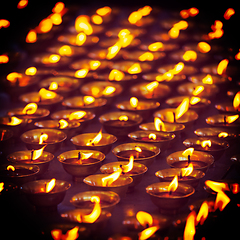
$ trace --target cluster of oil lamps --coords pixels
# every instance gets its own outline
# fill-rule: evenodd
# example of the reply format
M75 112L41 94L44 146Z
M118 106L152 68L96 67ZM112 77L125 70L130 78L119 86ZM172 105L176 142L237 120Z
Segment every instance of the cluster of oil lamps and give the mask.
M173 218L178 225L184 225L184 239L193 239L198 224L203 225L209 213L215 214L218 210L223 211L230 201L229 193L236 196L239 191L239 184L206 180L205 189L217 198L203 201L201 207L193 204L185 213L192 212L184 220L178 215L194 195L200 181L205 180L209 169L214 168L216 161L227 155L228 149L239 140L239 127L240 91L230 90L235 69L228 68L229 59L222 59L217 63L211 58L215 54L221 54L221 47L211 42L212 39L220 38L223 33L221 22L217 20L212 27L212 31L204 36L193 30L194 22L188 20L198 15L198 9L192 8L171 15L166 19L155 21L162 10L152 9L149 5L129 13L128 18L119 18L121 9L105 7L90 11L88 15L78 15L73 24L68 18L75 12L60 2L56 4L51 14L26 36L26 42L30 44L50 42L39 54L30 50L29 66L18 72L14 71L6 76L5 87L11 98L14 106L0 119L1 135L0 197L9 198L11 192L19 189L35 207L37 212L57 211L70 187L78 185L88 187L89 191L80 190L69 200L75 208L59 214L66 223L51 230L51 239L75 239L98 235L98 231L110 220L119 201L124 207L124 199L134 194L136 188L143 183L149 169L155 172L156 180L146 187L141 197L150 199L153 206L160 208L151 214L141 211L127 214L122 224L132 235L113 235L107 239L159 239L163 229L173 226ZM208 116L203 123L208 126L196 129L195 122L203 121L200 117L203 112L212 107L212 102L218 94L226 94L227 87L230 101L215 105L214 110L220 114ZM65 175L71 176L70 182L56 178L45 179L45 175L52 175L49 166L57 161L62 167ZM227 21L235 11L229 8L224 17ZM162 30L155 30L150 37L147 33L147 29L152 26ZM20 142L25 146L19 151L10 151ZM181 150L175 152L171 150L178 144L182 144ZM168 169L160 160L165 153ZM94 125L98 127L99 132L92 131ZM111 25L111 21L120 20L116 25ZM187 138L190 132L196 135ZM72 229L68 228L67 223L71 223ZM62 20L66 14L66 23Z

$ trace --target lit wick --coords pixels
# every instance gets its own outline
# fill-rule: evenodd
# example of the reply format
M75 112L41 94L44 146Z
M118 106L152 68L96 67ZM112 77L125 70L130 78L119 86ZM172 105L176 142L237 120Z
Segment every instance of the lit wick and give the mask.
M190 159L190 155L188 155L188 166L190 164L191 160Z
M176 115L174 111L173 113L173 120L175 124L176 122Z
M119 166L122 170L122 174L126 174L125 173L123 170L123 165L121 163Z
M76 160L80 160L81 158L81 152L78 152L78 159Z
M225 114L223 118L224 122L224 126L225 125L227 124L227 120Z
M33 161L33 156L34 150L31 150L31 159L29 160Z

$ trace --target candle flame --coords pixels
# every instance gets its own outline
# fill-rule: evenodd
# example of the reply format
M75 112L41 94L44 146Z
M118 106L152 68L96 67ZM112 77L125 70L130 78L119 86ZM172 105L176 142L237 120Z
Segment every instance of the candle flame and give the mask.
M196 213L193 211L188 215L184 231L184 240L193 240L194 238L195 232L196 234L195 225Z
M102 179L102 186L109 186L119 178L122 172L122 170L120 167L118 170L111 174L107 176L102 178L101 181Z
M240 90L235 96L233 100L233 106L236 111L239 107L240 105Z
M193 152L194 152L194 148L190 147L192 148L187 148L186 150L182 152L182 155L185 157L192 156Z
M148 46L148 50L153 51L153 52L161 50L163 47L164 46L162 42L157 42L153 43Z
M128 20L131 24L135 24L142 18L142 14L138 11L135 11L133 12L129 15Z
M52 188L54 188L56 183L56 179L54 178L52 179L48 182L46 184L46 193L48 193L54 189Z
M225 73L226 70L228 65L229 61L228 59L224 59L218 64L217 68L217 72L220 76L221 75L224 73Z
M83 118L86 114L86 112L84 111L76 111L72 113L71 113L68 118L70 120L78 120Z
M15 171L15 167L11 165L8 165L7 168L8 172L10 169L11 171Z
M42 133L39 138L39 144L44 144L42 143L48 139L48 134L44 133Z
M13 72L12 72L8 74L6 78L8 81L12 82L16 82L18 80L22 79L22 77L23 77L21 73Z
M158 87L159 83L156 81L154 81L146 85L146 89L151 92L153 92L155 88L156 89Z
M78 233L79 227L77 226L67 231L66 234L62 234L62 230L58 229L55 229L51 230L51 236L52 236L54 240L66 239L73 240L77 239L79 235Z
M61 48L60 46L59 53L61 56L71 56L73 52L72 51L71 47L67 45L63 45Z
M48 145L46 145L41 148L37 150L35 150L33 151L31 160L36 160L42 155L44 148Z
M108 77L109 80L114 80L119 81L123 79L125 75L123 72L116 69L112 69Z
M95 100L95 98L91 96L84 96L83 99L84 104L88 105L94 102Z
M4 188L4 182L0 182L0 192L2 192Z
M189 167L183 168L181 168L181 175L182 177L187 176L189 176L193 171L193 164L191 163L187 166Z
M35 103L30 103L26 105L22 111L23 115L24 114L30 115L33 114L37 111L38 105Z
M165 125L164 124L160 118L155 117L154 120L154 125L156 130L159 131L166 131Z
M87 16L81 15L77 17L75 21L75 28L77 32L83 32L87 35L91 35L93 32L93 30L91 24L89 22L89 17Z
M174 39L178 38L180 32L178 28L173 27L168 31L168 35L171 36L169 37Z
M192 105L194 105L201 101L202 100L198 97L191 97L190 100L189 104L190 103Z
M101 62L97 60L93 60L89 62L89 66L91 70L96 70L101 64Z
M150 61L154 60L154 55L150 52L147 52L143 53L143 54L139 56L138 60L141 61Z
M208 43L204 42L199 42L197 46L198 50L202 53L206 53L210 51L211 49L211 47Z
M217 197L216 197L214 209L218 209L218 207L220 211L224 211L223 210L230 201L230 198L222 191L221 191L217 193Z
M42 60L43 63L46 64L52 63L56 63L60 61L61 56L57 54L52 54L48 57L44 57Z
M138 153L142 152L142 149L141 148L137 146L136 148L135 146L135 151L140 152Z
M7 63L9 62L9 57L5 54L1 55L0 56L0 64Z
M231 16L235 14L235 10L233 8L229 8L225 11L224 16L224 18L227 20L229 20Z
M79 69L81 70L77 70L74 75L76 78L85 78L89 71L88 69Z
M182 116L188 111L189 105L189 98L184 98L180 105L176 108L175 113L176 120L178 119Z
M106 57L107 59L111 59L115 57L117 55L121 48L121 44L119 41L112 46L108 48L108 52Z
M148 213L143 211L139 211L138 213L137 211L136 217L139 223L144 227L146 227L148 224L148 226L152 226L153 222L153 217Z
M138 103L138 99L135 97L131 97L130 99L130 103L131 107L136 108L137 108Z
M79 32L81 33L77 34L76 39L76 45L80 46L84 44L87 38L86 34L83 32Z
M226 122L230 124L231 123L232 123L238 119L239 117L239 115L234 115L230 116L227 116L226 118Z
M61 119L57 122L59 123L59 127L60 129L64 129L68 126L68 122L66 120L62 119Z
M0 30L2 27L6 28L10 26L10 21L9 21L5 19L0 19Z
M36 74L37 70L37 68L35 67L30 67L25 70L25 74L28 75L32 76Z
M51 82L50 87L49 85L49 90L57 90L58 88L58 83L56 82Z
M204 148L205 147L209 148L207 147L211 147L211 143L212 145L211 140L205 140L201 142L201 146Z
M51 99L55 98L57 94L56 93L45 89L46 88L41 88L38 93L39 93L40 97L40 98L44 100L45 99Z
M218 135L219 138L224 138L228 136L228 133L226 132L220 132Z
M159 226L154 226L147 228L141 232L139 234L139 240L143 240L147 239L153 235L159 228Z
M215 20L214 25L211 26L211 28L213 31L214 32L209 32L208 35L209 39L220 38L221 38L224 32L222 28L223 27L223 23L221 21L217 20Z
M95 14L91 16L91 19L93 23L98 25L102 24L103 20L101 16Z
M193 90L192 94L195 96L199 95L204 89L204 86L198 86Z
M171 192L169 193L176 191L176 190L178 187L178 177L176 174L175 176L169 185L167 190L169 191L167 192Z
M199 10L197 8L193 7L189 9L184 9L180 11L180 16L185 19L189 17L189 16L193 17L197 15L199 12Z
M102 138L102 128L99 132L93 139L89 140L90 141L85 144L88 146L90 146L98 144Z
M207 84L213 84L213 80L211 75L209 74L208 74L202 79L202 83Z
M155 133L150 133L148 136L149 139L156 140L157 137Z
M196 217L196 223L197 225L200 221L201 226L203 224L206 219L208 215L209 210L208 209L209 207L207 201L204 201L202 204Z
M212 190L216 192L227 191L229 190L229 187L227 183L223 182L217 182L209 180L206 180L205 183L205 185L212 189Z
M37 28L36 28L38 33L45 33L49 32L52 28L53 27L53 23L51 18L46 18L42 20L41 20Z
M127 70L129 74L136 74L142 72L142 71L141 67L139 63L135 63Z
M124 165L122 165L122 171L125 173L130 172L133 168L134 156L132 155L130 155L128 164Z
M183 56L183 59L186 61L190 61L194 62L197 58L197 53L195 51L189 50L185 52Z
M96 10L96 13L101 16L105 16L111 13L112 9L108 6L106 6L101 8L100 8Z
M120 121L128 121L128 117L125 115L121 115L119 118Z
M114 91L115 93L116 88L112 86L107 86L102 92L102 94L108 96L106 95L111 95Z
M10 119L10 120L7 124L7 125L14 126L21 124L23 120L18 118L14 116L13 115Z

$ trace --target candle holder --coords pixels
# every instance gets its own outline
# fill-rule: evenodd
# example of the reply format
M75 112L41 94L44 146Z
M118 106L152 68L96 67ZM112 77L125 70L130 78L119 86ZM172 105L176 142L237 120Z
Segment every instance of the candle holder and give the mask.
M240 113L239 111L240 109L238 108L235 109L232 102L222 102L224 103L216 104L215 107L219 112L220 113L224 114L225 113L229 113L233 115L235 114L239 114Z
M76 150L70 150L72 151L68 151L61 154L57 157L59 161L63 166L64 170L68 173L73 176L73 181L78 182L82 182L83 178L96 172L102 164L102 162L105 158L104 154L98 151L90 150L80 150L82 151ZM89 159L85 157L86 155L90 155Z
M187 184L182 184L181 182L175 192L169 193L168 190L169 182L160 182L158 183L154 183L150 185L146 188L146 192L150 195L151 200L159 209L161 214L176 214L178 210L186 204L189 198L189 197L193 195L195 191L193 187Z
M135 162L134 161L132 170L126 173L121 173L125 176L128 176L132 178L133 180L133 181L129 186L128 192L129 192L133 191L134 187L140 183L142 179L144 174L146 173L148 169L145 165L140 163ZM112 162L102 165L100 169L101 172L106 174L110 174L121 168L122 165L126 165L127 164L126 161L120 161L116 162Z
M211 116L207 118L206 119L206 123L211 126L214 127L221 127L229 129L230 128L236 130L238 130L240 126L240 121L239 117L234 121L233 122L228 120L229 117L230 119L232 115L230 113L226 113L224 114L219 114Z
M105 210L111 213L114 209L116 205L120 202L120 198L118 194L114 192L110 191L84 191L86 192L82 192L75 195L70 199L70 201L76 208L81 209L93 209L94 205L90 200L92 196L98 196L100 199L100 205L102 210Z
M158 52L158 51L163 52L169 52L178 50L180 48L179 44L170 42L166 42L160 47L158 48L160 49L153 49ZM149 45L152 44L152 41L147 41L149 42L143 42L139 47L140 49L145 51L149 51Z
M36 150L46 145L45 150L48 152L53 153L60 149L63 142L67 137L65 133L59 130L55 129L47 129L43 128L45 129L36 129L30 130L24 133L20 136L20 138L25 144L27 148L27 149L32 150L32 149ZM47 140L43 141L43 143L41 144L39 144L39 139L42 134L46 133L48 136Z
M108 51L108 49L107 48L103 48L101 49L98 48L94 49L86 55L90 58L100 60L107 59ZM121 59L126 51L127 50L120 49L117 55L113 57L113 60ZM115 44L117 42L116 40Z
M160 153L160 149L154 145L153 144L141 143L127 143L119 145L112 150L113 154L117 157L118 161L129 161L130 156L133 155L134 157L134 162L141 163L149 167ZM137 151L135 147L139 147L142 151L142 152Z
M198 94L197 93L197 97L204 98L212 98L219 92L219 88L214 84L192 83L187 83L180 85L177 89L178 93L182 95L194 96L193 95L193 93L196 88L200 86L200 87L204 87L203 91Z
M123 58L127 60L138 61L140 60L142 55L147 52L145 51L140 50L137 50L133 51L125 51L123 54ZM150 59L152 60L143 60L146 61L150 61L161 60L167 55L163 52L151 52L151 57ZM153 56L153 60L152 58Z
M159 82L157 86L153 88L148 90L146 86L150 83L143 82L141 83L139 83L131 87L130 90L131 95L132 95L138 98L149 99L163 99L168 96L171 92L171 90L169 86L165 84L160 83Z
M112 37L105 39L103 40L105 41L100 41L98 45L102 48L105 48L106 49L112 46L119 40L118 34L117 32L116 37ZM125 49L135 47L136 47L142 42L137 38L135 37L131 42ZM119 31L123 30L119 28ZM131 32L132 34L134 33L132 32ZM136 32L136 29L135 30Z
M64 100L62 103L63 106L70 108L77 108L82 110L94 112L96 114L100 113L103 110L107 103L107 99L103 98L94 98L91 96L75 96Z
M218 74L217 70L219 63L220 62L216 63L208 64L207 66L203 66L201 69L201 73L202 72L206 74L216 74L216 75ZM226 77L236 75L238 71L237 67L233 65L228 65L226 69L222 75Z
M193 152L192 156L190 156L190 161L189 160L188 162L189 158L183 155L183 151L178 151L169 155L166 159L168 165L173 168L184 168L188 166L190 162L191 163L192 163L195 170L199 170L205 172L206 172L209 167L214 163L214 157L210 154L206 152L196 151Z
M152 66L148 63L144 62L140 62L139 64L139 62L129 61L119 61L114 63L113 62L112 68L115 69L125 72L127 72L131 74L137 74L141 72L142 73L150 71L152 68ZM140 67L140 69L136 69L136 71L130 71L132 66L136 63L138 63Z
M21 186L21 190L25 195L30 203L36 207L36 211L41 212L57 211L57 205L62 202L65 196L67 190L70 188L71 184L65 181L61 180L56 180L56 184L53 189L49 192L45 192L46 184L51 180L49 179L42 179L40 180L32 181L24 184Z
M100 141L97 143L90 143L92 139L94 139L98 133L84 133L79 135L78 135L71 138L70 141L74 144L76 148L81 150L83 149L90 150L94 150L99 151L106 155L110 152L111 149L113 144L117 141L117 139L114 135L106 133L102 133L102 137Z
M210 153L212 156L213 154L214 159L217 160L222 156L229 147L229 143L227 141L220 139L211 139L211 146L208 145L205 147L202 146L203 141L208 141L209 139L210 138L202 137L195 137L197 138L193 138L185 139L183 142L184 146L188 148L191 147L199 151L202 151Z
M158 177L159 181L162 182L171 182L176 175L178 176L178 182L190 185L194 188L195 188L198 186L199 182L205 175L206 174L202 171L194 169L190 175L181 177L181 168L170 168L166 169L163 169L156 172L155 171L155 176Z
M67 45L59 44L59 43L47 48L47 51L51 53L58 54L62 54L60 55L70 57L74 57L78 56L78 57L86 55L87 52L86 48L72 45L71 46ZM75 38L76 40L76 35Z
M150 143L161 149L161 153L162 152L169 148L173 143L175 139L176 135L172 133L163 132L151 131L143 130L141 131L136 131L128 134L128 136L131 140L135 142Z
M196 74L198 71L199 70L195 67L194 66L185 64L183 69L178 73L175 75L188 75L186 76ZM174 68L176 64L166 64L168 65L163 65L157 69L158 72L162 74L163 74Z
M116 27L112 28L109 30L105 32L105 35L108 37L118 37L119 32L124 28L121 27ZM140 28L131 27L127 29L132 33L130 34L132 34L136 37L144 35L147 31L145 29L141 28Z
M44 173L48 168L50 163L54 158L54 155L51 153L44 151L43 151L41 155L38 159L34 160L33 159L33 152L29 150L24 150L26 151L20 151L12 153L7 156L7 160L10 162L23 165L35 165L39 167L39 170L38 175L40 175Z
M120 198L126 197L125 196L129 186L133 181L134 180L130 177L121 175L118 179L108 186L103 186L102 182L102 178L107 176L110 174L98 174L94 175L91 175L86 177L83 181L88 187L90 191L112 191L118 194Z
M120 111L122 112L111 112L101 115L99 118L100 123L102 124L104 128L108 133L112 134L118 138L125 137L127 136L127 134L135 130L140 123L142 122L142 118L140 115L128 112ZM118 118L124 117L123 120Z
M14 167L13 169L11 166L11 169L7 170L7 166L8 168L9 164L4 164L0 166L0 182L9 182L17 184L19 186L27 182L32 181L36 179L36 176L39 172L39 168L40 167L31 165L17 164L14 163L10 165ZM15 171L14 169L15 167Z

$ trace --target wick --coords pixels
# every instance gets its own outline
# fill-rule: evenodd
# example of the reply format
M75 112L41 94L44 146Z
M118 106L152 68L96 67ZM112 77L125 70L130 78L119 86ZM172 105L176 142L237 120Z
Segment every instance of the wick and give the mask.
M227 123L226 117L225 114L223 118L224 122L224 125L228 124Z
M81 152L78 152L78 160L82 159L81 158Z
M169 195L172 195L172 191L169 191Z
M146 223L146 228L149 228L150 227L148 223Z
M179 178L182 179L183 178L181 169L180 171L180 175Z
M190 164L191 160L190 159L190 155L188 155L188 166Z
M34 150L31 150L31 159L29 160L33 161L33 154Z
M173 120L175 124L176 122L176 115L174 111L173 113Z
M125 173L123 170L123 165L121 163L119 166L122 170L122 174L126 174Z

